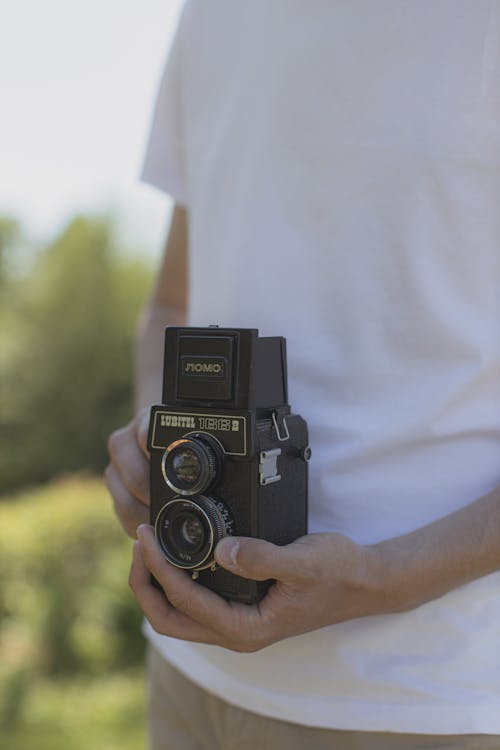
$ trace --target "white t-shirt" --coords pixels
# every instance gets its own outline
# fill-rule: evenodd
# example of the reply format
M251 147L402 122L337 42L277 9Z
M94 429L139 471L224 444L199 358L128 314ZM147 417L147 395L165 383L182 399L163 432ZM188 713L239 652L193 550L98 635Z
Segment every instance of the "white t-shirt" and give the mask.
M500 0L210 0L193 0L187 3L160 90L142 177L189 208L190 322L259 328L262 335L285 335L288 343L290 403L308 420L313 456L310 467L310 531L339 531L364 544L403 534L457 510L500 485ZM427 733L500 733L500 573L493 573L408 612L354 620L286 640L257 653L245 654L164 638L147 629L148 636L176 667L221 698L258 713L309 725L347 729Z

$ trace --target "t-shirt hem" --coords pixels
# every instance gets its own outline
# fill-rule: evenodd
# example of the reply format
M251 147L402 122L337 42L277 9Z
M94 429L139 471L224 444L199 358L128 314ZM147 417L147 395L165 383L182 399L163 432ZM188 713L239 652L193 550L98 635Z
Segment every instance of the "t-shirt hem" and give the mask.
M500 735L500 718L497 705L444 705L438 702L426 704L404 704L330 698L324 700L288 694L282 696L249 686L231 675L218 669L198 654L193 654L184 642L160 635L145 621L143 628L143 633L155 649L175 668L194 683L228 703L256 714L296 724L327 729L418 734L475 734Z
M180 180L175 179L172 173L168 178L157 169L153 168L150 164L146 164L141 171L139 175L139 181L149 185L159 190L172 198L177 205L187 208L188 204L187 196L181 185Z

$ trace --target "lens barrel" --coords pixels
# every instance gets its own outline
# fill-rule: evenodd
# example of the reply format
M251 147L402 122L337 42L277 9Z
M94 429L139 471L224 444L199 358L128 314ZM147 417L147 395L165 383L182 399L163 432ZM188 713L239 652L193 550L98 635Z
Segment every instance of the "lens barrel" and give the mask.
M161 466L164 479L168 486L177 493L184 496L190 496L202 493L214 482L221 468L222 462L222 454L216 441L206 434L196 434L186 438L179 439L168 446L163 456Z
M211 566L214 562L213 553L218 542L225 536L232 534L233 521L229 510L221 501L209 496L200 495L194 499L176 497L165 504L158 514L155 525L155 535L162 552L169 562L177 567L189 570L200 570Z

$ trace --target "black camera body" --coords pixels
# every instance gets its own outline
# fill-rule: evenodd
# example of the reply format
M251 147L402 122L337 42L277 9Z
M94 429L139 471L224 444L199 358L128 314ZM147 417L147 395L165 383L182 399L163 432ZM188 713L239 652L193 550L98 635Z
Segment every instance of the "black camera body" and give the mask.
M226 535L250 536L284 545L307 533L307 464L310 457L307 426L303 418L290 412L287 394L286 343L284 337L259 337L257 329L170 327L166 328L163 391L163 404L152 407L148 443L151 472L150 510L158 545L169 562L188 571L202 584L228 599L249 603L258 602L265 594L272 581L258 582L242 578L216 566L213 553L218 541Z

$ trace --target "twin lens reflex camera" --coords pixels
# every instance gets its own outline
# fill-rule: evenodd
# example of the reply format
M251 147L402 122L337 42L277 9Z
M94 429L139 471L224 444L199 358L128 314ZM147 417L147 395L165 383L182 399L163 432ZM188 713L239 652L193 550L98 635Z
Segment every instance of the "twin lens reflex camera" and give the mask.
M191 572L194 579L227 599L250 603L260 601L272 581L258 582L242 578L217 566L213 554L218 541L228 534L261 538L279 545L284 545L307 533L307 463L310 457L306 422L302 417L291 413L287 393L286 344L284 337L260 337L255 329L210 328L167 327L165 337L163 403L152 407L148 443L151 459L151 520L160 549L169 563Z

